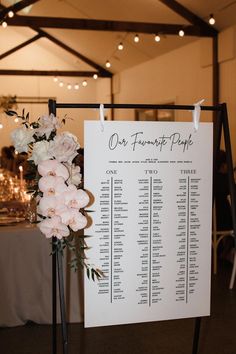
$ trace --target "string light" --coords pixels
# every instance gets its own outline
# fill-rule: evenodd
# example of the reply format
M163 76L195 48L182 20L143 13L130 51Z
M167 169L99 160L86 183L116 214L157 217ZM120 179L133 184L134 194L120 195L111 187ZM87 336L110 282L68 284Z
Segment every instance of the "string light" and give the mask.
M10 18L14 17L14 12L10 10L8 13L8 17Z
M139 35L137 33L134 37L134 42L137 43L140 41Z
M5 21L2 22L2 27L5 28L7 27L7 22Z
M79 90L79 84L77 82L74 86L75 91L76 90Z
M58 78L56 77L54 77L53 80L54 82L58 82Z
M210 25L214 25L215 23L215 19L213 15L214 14L210 14L209 19L209 23Z
M82 86L85 87L88 85L87 81L85 79L82 83Z
M61 80L59 83L59 87L63 87L64 85L64 84Z
M72 89L72 86L69 82L67 85L67 89L70 90Z
M111 64L109 60L107 60L105 66L108 68L112 67L111 66Z
M93 77L93 79L96 79L94 80L98 79L98 75L96 74L94 74Z
M180 30L179 32L179 36L182 37L184 37L185 34L183 30Z
M18 123L19 120L17 116L14 120L15 123Z
M117 50L121 50L119 51L123 50L124 46L122 42L119 43L117 48L119 49Z
M0 123L0 129L3 129L3 125L4 124Z
M157 34L156 34L154 39L155 39L156 42L160 42L161 39L159 35Z

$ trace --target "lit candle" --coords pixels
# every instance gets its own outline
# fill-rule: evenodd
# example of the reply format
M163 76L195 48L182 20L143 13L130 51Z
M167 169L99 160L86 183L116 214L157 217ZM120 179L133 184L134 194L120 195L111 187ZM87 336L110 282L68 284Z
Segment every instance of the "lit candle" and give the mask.
M21 166L19 166L20 176L20 186L23 187L23 167Z

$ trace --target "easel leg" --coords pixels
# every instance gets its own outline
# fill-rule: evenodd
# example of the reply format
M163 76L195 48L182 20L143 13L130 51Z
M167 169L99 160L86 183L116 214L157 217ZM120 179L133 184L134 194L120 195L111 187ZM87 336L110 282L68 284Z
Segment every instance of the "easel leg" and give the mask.
M62 258L62 254L61 252L57 252L57 264L58 274L59 294L60 302L61 322L62 329L63 349L63 354L68 354L68 338L66 320L65 302L64 293L64 284L63 275Z
M52 245L52 353L55 354L57 353L57 281L56 264L57 262L55 250L55 246L54 244L55 238L53 238Z
M197 354L198 352L199 337L200 333L201 319L202 318L198 317L195 320L195 325L193 341L192 354Z

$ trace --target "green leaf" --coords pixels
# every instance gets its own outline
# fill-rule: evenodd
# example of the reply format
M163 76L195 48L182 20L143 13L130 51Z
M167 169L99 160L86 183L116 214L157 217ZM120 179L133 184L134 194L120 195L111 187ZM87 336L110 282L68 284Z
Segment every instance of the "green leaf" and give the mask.
M17 116L17 112L16 112L12 110L8 110L4 112L9 116Z
M88 267L87 270L88 271L86 271L88 279L90 279L90 271Z

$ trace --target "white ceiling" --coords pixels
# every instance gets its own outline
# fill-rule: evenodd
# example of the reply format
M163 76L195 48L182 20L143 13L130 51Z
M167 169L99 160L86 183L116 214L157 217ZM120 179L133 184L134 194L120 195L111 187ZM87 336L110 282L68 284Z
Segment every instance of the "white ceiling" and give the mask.
M110 71L115 73L131 67L184 45L196 39L196 37L163 36L158 44L154 40L154 35L146 34L140 34L140 43L134 43L133 39L134 33L110 32L75 30L53 29L43 28L47 32L77 51L103 67L108 58L112 64ZM21 10L18 15L79 18L144 22L178 24L187 24L189 23L157 0L40 0L29 8L27 13ZM91 70L92 68L45 38L41 38L37 41L7 57L0 60L0 69L56 70ZM221 30L236 23L236 0L179 0L179 3L206 21L212 12L216 20L215 28ZM0 54L4 52L34 36L35 32L28 28L8 26L6 29L0 28ZM0 2L6 7L16 2L12 0L4 0ZM118 51L117 47L119 41L124 43L124 51Z

